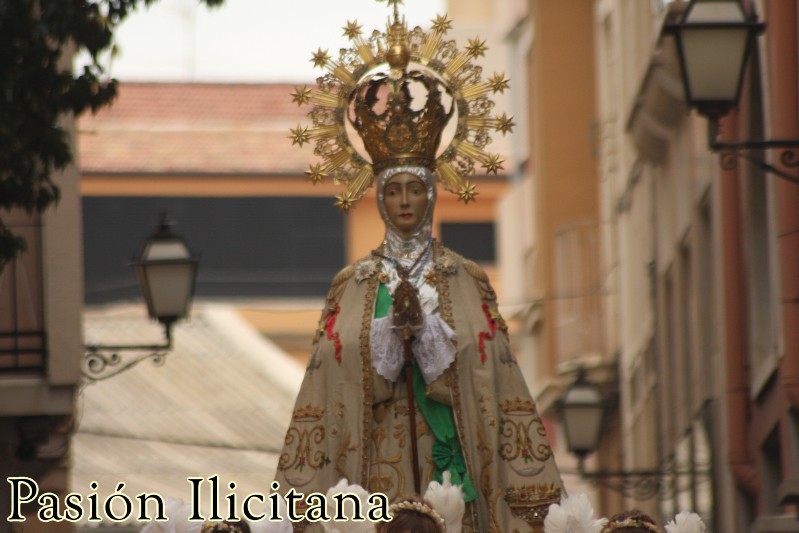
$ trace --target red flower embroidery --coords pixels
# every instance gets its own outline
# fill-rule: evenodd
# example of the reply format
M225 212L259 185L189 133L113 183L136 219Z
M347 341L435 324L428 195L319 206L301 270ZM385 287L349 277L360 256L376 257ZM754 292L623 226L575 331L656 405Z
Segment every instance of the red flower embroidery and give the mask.
M341 363L341 359L342 345L339 333L333 331L337 316L340 311L340 306L336 306L335 309L328 312L326 326L326 335L327 339L332 340L335 348L335 358L340 365Z
M486 318L489 327L489 331L484 331L479 333L478 338L479 340L478 345L481 358L481 363L484 364L487 357L485 351L485 343L486 339L490 340L494 338L497 327L496 323L490 313L489 307L486 303L482 303L482 308Z

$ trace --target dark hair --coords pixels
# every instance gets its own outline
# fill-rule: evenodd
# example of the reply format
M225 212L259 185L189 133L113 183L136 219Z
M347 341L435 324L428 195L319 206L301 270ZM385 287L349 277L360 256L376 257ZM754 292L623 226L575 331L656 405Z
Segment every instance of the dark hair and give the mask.
M602 533L607 533L616 531L620 531L626 533L660 533L661 531L652 517L636 509L621 512L611 517L605 527L603 528Z
M251 533L248 523L244 521L239 521L235 522L231 521L222 521L224 522L206 523L202 528L200 533Z

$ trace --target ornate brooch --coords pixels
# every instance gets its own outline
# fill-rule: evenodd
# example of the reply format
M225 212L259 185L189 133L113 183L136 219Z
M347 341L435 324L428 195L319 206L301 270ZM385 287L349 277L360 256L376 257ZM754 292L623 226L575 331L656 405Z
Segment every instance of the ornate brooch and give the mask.
M447 255L438 258L435 262L435 269L443 274L453 275L457 272L458 264L453 258Z
M355 274L354 274L356 282L359 283L373 276L377 271L378 266L376 261L370 260L365 260L355 265Z

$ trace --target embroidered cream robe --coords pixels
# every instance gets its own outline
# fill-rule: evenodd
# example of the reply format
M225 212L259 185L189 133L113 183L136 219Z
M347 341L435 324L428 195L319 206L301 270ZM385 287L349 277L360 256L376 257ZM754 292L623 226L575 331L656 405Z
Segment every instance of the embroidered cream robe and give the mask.
M437 285L441 316L457 334L457 361L427 391L435 399L451 405L469 473L480 497L467 506L463 531L501 533L517 531L544 531L541 524L549 504L559 501L561 481L541 419L509 347L505 324L497 309L496 297L483 270L477 265L436 243L432 260L436 262L435 274L428 281ZM380 275L378 261L368 257L341 271L332 282L315 340L314 348L298 398L279 461L277 477L283 495L291 487L302 494L324 493L343 477L372 491L385 493L389 498L414 493L407 397L404 380L392 384L373 372L370 360L370 328ZM433 437L418 409L416 419L422 491L429 484L433 469L431 453ZM312 532L318 524L305 529Z

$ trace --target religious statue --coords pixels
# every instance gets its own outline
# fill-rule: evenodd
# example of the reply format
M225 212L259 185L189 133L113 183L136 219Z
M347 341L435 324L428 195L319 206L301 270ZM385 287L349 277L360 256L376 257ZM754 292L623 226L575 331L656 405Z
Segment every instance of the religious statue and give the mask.
M378 208L385 224L385 240L369 255L342 270L332 281L314 340L313 350L279 459L276 478L281 490L323 494L343 478L371 492L385 494L389 501L419 493L432 480L441 481L443 473L462 489L465 506L463 532L541 531L548 506L560 500L562 485L542 421L509 346L506 324L499 312L496 296L482 267L447 248L431 236L438 184L467 203L475 198L475 186L464 179L478 163L494 174L501 166L500 155L485 153L489 128L506 134L513 126L511 117L490 115L493 104L488 95L508 88L508 80L498 73L484 82L474 60L485 52L485 43L474 38L463 51L445 37L451 21L439 16L430 30L410 29L398 15L397 5L385 31L364 36L356 21L344 28L352 43L335 61L322 49L314 54L314 62L327 70L315 89L298 86L293 97L298 104L312 104L312 126L292 129L294 144L312 143L324 162L312 164L307 174L314 183L329 177L348 188L335 199L346 212L375 184ZM439 153L442 134L450 119L455 121L455 132L447 148ZM364 155L350 141L346 121L363 141ZM320 524L297 524L296 529L315 530Z

